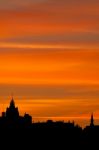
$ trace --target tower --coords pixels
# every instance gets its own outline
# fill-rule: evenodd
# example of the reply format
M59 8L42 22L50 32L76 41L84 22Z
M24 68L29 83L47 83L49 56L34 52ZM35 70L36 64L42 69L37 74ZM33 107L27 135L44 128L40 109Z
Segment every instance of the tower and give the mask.
M11 120L17 120L19 116L19 112L17 107L15 107L15 103L13 97L10 103L10 105L6 110L6 117Z
M91 115L90 126L94 126L94 119L93 112Z

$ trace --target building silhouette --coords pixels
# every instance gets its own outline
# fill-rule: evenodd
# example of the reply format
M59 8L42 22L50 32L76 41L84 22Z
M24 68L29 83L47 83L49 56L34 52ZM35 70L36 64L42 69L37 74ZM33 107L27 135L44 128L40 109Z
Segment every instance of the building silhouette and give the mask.
M2 112L2 116L0 118L0 144L4 142L3 147L4 150L5 143L9 142L11 147L9 149L13 148L12 143L19 146L17 149L20 149L20 143L22 147L22 149L25 149L27 145L27 149L34 149L34 144L36 147L36 149L39 149L39 145L40 145L41 149L46 150L47 149L46 145L47 143L48 148L52 149L54 146L54 149L74 149L79 150L80 148L85 149L92 149L92 146L94 150L95 149L95 145L99 145L98 143L99 143L97 136L99 136L99 125L94 125L94 116L92 112L90 119L90 124L83 129L78 125L75 125L74 121L72 122L68 121L68 122L61 121L57 121L49 120L45 122L40 122L32 123L32 118L29 114L25 113L22 117L20 114L18 109L19 108L15 106L15 103L13 97L8 107L7 107L5 112Z
M17 127L22 126L20 127L24 126L28 126L32 124L32 117L28 114L25 113L24 116L20 116L19 112L18 107L15 106L15 103L13 97L12 100L11 99L9 107L7 107L5 112L2 112L2 116L0 118L0 124L3 128L4 126L7 127L15 127L16 126Z
M18 107L15 107L15 103L13 99L12 99L10 103L10 106L6 109L6 113L5 113L7 118L11 120L18 119L19 118L19 114Z

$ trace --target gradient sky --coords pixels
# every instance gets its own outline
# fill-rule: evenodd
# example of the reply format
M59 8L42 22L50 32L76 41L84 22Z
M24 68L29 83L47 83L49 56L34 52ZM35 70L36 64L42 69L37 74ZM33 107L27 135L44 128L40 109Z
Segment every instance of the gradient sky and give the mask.
M58 119L63 120L77 120L77 123L84 125L89 122L85 120L90 118L90 114L94 111L95 118L99 120L99 0L20 0L0 0L0 112L4 111L9 102L11 98L11 93L13 93L15 100L16 104L19 108L22 115L26 112L30 113L33 117L35 121L40 121L45 120L50 118L56 120ZM81 124L81 119L83 120Z

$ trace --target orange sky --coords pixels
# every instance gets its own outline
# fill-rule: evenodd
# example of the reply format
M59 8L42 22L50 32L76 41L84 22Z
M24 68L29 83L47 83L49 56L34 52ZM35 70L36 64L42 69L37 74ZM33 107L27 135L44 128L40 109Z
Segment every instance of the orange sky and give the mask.
M1 0L0 3L0 91L0 101L1 111L5 110L10 98L11 93L13 93L22 115L26 111L30 113L37 120L42 120L49 117L62 119L72 119L73 117L79 120L82 118L88 118L93 111L96 118L99 118L99 49L99 4L98 0L72 0L68 1L64 0L58 1L60 0L20 0Z

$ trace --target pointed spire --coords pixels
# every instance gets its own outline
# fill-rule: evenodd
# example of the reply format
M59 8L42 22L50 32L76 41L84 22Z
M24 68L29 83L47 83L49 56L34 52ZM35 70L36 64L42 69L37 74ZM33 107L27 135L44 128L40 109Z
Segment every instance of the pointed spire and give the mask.
M94 126L94 117L93 112L91 115L90 126Z
M13 96L13 92L11 95L10 107L11 107L15 108L15 104Z
M10 107L15 107L15 103L13 98L10 103Z

